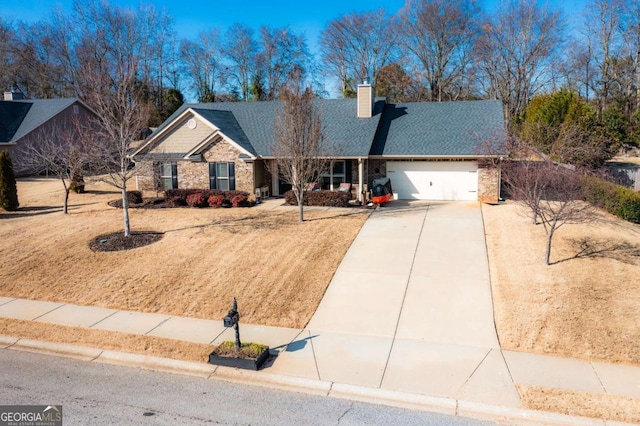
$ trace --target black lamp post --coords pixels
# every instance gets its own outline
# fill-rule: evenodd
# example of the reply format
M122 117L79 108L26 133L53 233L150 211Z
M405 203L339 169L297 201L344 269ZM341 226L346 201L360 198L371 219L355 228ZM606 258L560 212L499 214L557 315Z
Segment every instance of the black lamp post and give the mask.
M239 313L237 307L237 301L234 296L232 309L228 313L223 319L224 327L233 327L235 330L235 350L239 354L241 346L239 330Z

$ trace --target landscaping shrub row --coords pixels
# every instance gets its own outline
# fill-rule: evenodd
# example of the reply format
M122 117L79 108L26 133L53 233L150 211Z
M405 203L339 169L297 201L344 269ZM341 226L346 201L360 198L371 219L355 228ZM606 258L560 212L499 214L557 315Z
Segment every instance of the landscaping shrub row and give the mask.
M349 192L322 190L316 191L304 191L303 205L308 206L318 206L341 207L349 207L350 194ZM284 195L286 204L291 205L298 205L297 199L293 191L287 191Z
M596 206L604 209L610 213L628 221L636 223L640 223L640 193L636 193L631 189L594 177L589 176L584 178L583 183L583 188L585 196L585 200Z
M171 189L165 191L165 197L171 206L187 206L200 208L205 207L251 207L255 203L249 199L249 193L242 191L230 191L199 189Z

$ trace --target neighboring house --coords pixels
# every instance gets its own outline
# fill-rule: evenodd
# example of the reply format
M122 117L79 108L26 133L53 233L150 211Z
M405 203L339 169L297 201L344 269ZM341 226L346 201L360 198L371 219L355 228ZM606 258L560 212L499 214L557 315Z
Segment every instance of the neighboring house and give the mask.
M487 156L482 147L489 140L505 140L503 108L499 101L483 101L391 104L373 97L373 88L367 84L358 86L358 99L318 99L314 101L321 114L324 133L324 147L327 157L333 160L332 167L318 178L322 189L337 189L341 182L352 183L358 198L362 201L374 178L388 176L398 199L463 200L497 202L499 197L500 175L497 169L483 166L482 159ZM157 190L175 188L204 188L233 189L281 196L290 186L271 173L271 146L276 143L275 123L280 101L260 102L185 104L163 123L133 155L136 162L138 190Z
M605 164L605 167L613 178L620 184L630 188L637 192L640 192L640 164L630 163L622 161L610 161Z
M17 175L26 173L24 165L22 147L28 144L37 144L41 132L54 131L59 131L72 124L75 119L86 120L88 116L94 114L88 106L78 99L74 98L31 100L24 99L13 92L4 92L4 100L0 101L0 151L5 150L9 151Z

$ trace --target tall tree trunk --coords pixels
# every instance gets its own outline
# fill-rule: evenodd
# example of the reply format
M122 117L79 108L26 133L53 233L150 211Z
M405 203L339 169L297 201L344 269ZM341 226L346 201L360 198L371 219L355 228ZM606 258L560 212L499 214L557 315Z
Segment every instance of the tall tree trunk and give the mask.
M126 184L122 188L121 193L122 191L122 202L123 200L122 206L123 212L124 232L124 236L127 237L131 236L130 225L129 213L128 208L128 201L127 197Z
M299 218L299 222L303 222L304 220L304 188L303 188L299 190L298 201Z
M63 212L64 214L68 214L68 202L70 190L70 186L66 186L65 184L65 194L63 208Z
M552 240L555 230L555 224L552 224L550 229L549 229L546 247L545 260L545 265L549 266L550 264L550 257L552 244Z
M64 214L68 214L68 203L69 195L71 187L71 184L67 185L67 183L64 178L61 178L61 179L65 192L64 200L63 205L63 212Z

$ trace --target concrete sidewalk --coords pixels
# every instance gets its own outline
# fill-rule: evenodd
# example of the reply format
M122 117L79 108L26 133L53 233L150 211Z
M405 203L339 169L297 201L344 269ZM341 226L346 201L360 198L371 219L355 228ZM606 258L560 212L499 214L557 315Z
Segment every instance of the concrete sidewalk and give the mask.
M301 379L305 391L371 402L381 402L401 406L426 408L433 411L475 417L512 421L516 424L617 424L588 419L540 413L540 418L521 407L519 400L512 398L485 403L485 394L519 384L640 398L640 367L635 367L508 351L492 348L476 364L445 345L415 346L407 348L403 362L414 375L403 388L385 382L376 384L381 375L370 378L365 377L383 356L377 355L376 347L383 342L389 346L391 342L382 337L334 333L313 334L310 330L303 330L242 324L241 330L245 340L268 343L278 355L273 363L257 373L239 371L236 375L228 370L215 376L222 378L230 378L251 383L273 384L297 390ZM0 297L0 318L10 318L162 337L191 342L216 344L233 338L232 330L224 328L221 321L122 311L66 304ZM142 366L145 361L151 369L163 364L152 357L116 356L109 351L66 350L69 354L88 360L96 359L103 351L109 362L122 363L121 359L132 359L131 365ZM9 336L0 336L0 348L38 350L39 345L45 352L65 352L50 344L14 339ZM352 365L363 364L351 372L326 374L331 365ZM177 371L202 370L211 375L203 359L203 367L186 367L179 361ZM506 375L493 374L499 361L504 362L508 371ZM425 368L431 372L430 382L421 389ZM437 364L448 357L450 362L444 366ZM348 350L353 346L359 346L359 351ZM438 378L436 371L442 368Z
M473 417L518 419L517 424L533 415L522 408L516 385L527 385L640 398L640 368L500 350L496 336L481 213L478 203L412 203L407 206L387 207L376 210L366 222L339 266L316 313L304 330L240 324L242 340L268 344L277 358L259 373L237 373L251 381L290 383L300 379L310 388L365 401L395 401L404 406L428 408L434 411ZM214 344L233 339L233 330L224 328L221 320L208 320L0 297L0 318L11 318L161 337L198 343ZM532 423L605 424L601 421L560 417L553 421L536 421ZM4 347L21 347L15 339L5 338ZM262 208L281 208L273 203ZM229 371L220 366L218 372Z

